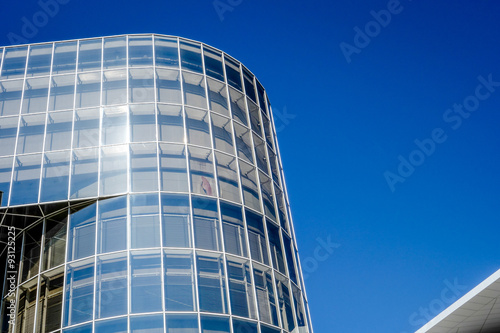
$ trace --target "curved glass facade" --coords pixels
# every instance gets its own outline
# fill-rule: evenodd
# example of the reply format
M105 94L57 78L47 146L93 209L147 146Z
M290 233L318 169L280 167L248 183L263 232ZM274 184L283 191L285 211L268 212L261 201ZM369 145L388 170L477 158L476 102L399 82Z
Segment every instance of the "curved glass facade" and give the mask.
M246 67L223 52L201 43L176 37L147 34L108 37L0 48L0 240L1 332L72 332L263 333L312 333L307 304L270 106L265 89Z

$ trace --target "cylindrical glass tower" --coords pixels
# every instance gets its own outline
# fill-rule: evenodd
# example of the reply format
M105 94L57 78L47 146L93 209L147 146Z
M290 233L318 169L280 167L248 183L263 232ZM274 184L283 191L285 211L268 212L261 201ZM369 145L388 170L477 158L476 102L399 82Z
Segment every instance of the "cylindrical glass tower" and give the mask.
M105 37L0 48L0 235L1 332L55 332L88 333L92 332L247 333L312 332L271 110L265 89L246 67L223 52L201 43L176 37L148 34Z

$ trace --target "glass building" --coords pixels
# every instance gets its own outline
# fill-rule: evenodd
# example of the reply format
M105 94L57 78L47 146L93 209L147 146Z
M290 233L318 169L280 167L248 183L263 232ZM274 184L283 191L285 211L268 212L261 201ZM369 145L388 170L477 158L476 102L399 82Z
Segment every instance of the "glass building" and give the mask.
M312 333L310 319L270 105L265 89L251 72L238 61L221 51L201 43L177 37L147 34L118 36L6 47L0 49L0 285L2 289L0 325L2 332L35 332L100 333L104 332L179 333Z

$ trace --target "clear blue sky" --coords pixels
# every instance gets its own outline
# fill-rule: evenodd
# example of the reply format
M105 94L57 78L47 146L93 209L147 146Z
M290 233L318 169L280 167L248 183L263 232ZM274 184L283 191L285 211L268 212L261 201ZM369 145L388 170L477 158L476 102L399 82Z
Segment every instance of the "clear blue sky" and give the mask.
M278 134L301 257L309 266L306 284L315 332L345 332L396 333L414 331L455 297L463 294L499 268L500 176L500 83L500 4L493 1L439 1L403 0L399 3L375 0L299 1L219 0L219 14L212 0L200 1L132 1L62 0L57 12L44 23L40 5L34 0L3 0L0 15L0 45L10 45L14 34L31 42L39 42L117 34L149 32L177 35L205 42L223 50L240 60L257 75L269 93L280 130ZM336 245L329 256L314 250L329 237ZM24 21L40 24L38 31L23 30ZM377 12L382 23L376 23L371 11ZM368 37L358 33L367 29Z

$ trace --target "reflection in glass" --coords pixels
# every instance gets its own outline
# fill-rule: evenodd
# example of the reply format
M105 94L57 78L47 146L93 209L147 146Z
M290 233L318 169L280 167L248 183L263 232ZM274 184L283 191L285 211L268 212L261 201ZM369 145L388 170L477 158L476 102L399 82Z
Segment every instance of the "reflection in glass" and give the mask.
M12 190L10 204L15 205L38 202L38 193L40 173L41 158L41 154L35 154L33 155L17 156L14 163L14 171L12 183Z
M178 70L156 69L157 89L157 101L164 103L178 103L180 104L182 100L181 96L180 83L180 75Z
M89 109L79 110L75 111L74 121L73 136L73 148L81 148L95 146L99 146L99 138L100 110L97 108L93 109Z
M124 252L115 254L97 256L97 267L96 265L97 277L96 281L95 318L103 318L127 314L127 256Z
M233 119L240 121L242 124L246 125L248 124L246 108L244 95L237 91L231 88L229 90L230 95L231 109Z
M47 273L41 276L40 291L38 309L37 332L46 333L53 331L61 327L62 301L64 281L64 271L62 267Z
M159 104L158 107L159 114L158 115L158 121L159 141L176 142L184 143L185 141L182 106L173 105L163 105Z
M158 200L158 195L156 194L147 194L135 195L130 197L131 215L131 229L130 233L131 237L131 248L148 248L161 246L160 239L160 228Z
M229 318L219 317L214 317L202 315L201 318L201 332L204 333L229 333L230 331L229 322Z
M131 180L131 187L133 192L158 191L158 175L157 152L157 146L154 142L149 144L131 144L130 147Z
M162 315L150 315L148 316L134 316L130 318L130 332L133 333L164 333L164 321Z
M55 43L55 47L52 68L52 74L59 74L73 72L76 70L76 62L77 42L63 42L59 43Z
M107 195L127 192L127 162L128 158L127 155L128 147L124 145L119 146L103 147L101 151L101 168L100 191L100 195Z
M200 311L223 313L227 313L226 289L224 268L222 256L216 254L202 253L197 253L198 285Z
M105 105L122 104L127 102L127 74L126 70L115 70L111 71L107 71L103 72L102 95L102 104Z
M153 64L152 36L150 35L148 36L129 36L129 48L128 52L129 62L129 66L152 66Z
M191 189L193 193L202 194L212 196L216 196L216 188L214 182L213 160L211 150L194 147L189 147L189 160L191 180Z
M185 107L186 115L186 125L189 143L209 147L211 147L209 123L208 111Z
M117 106L113 107L103 108L102 123L102 136L101 140L103 145L108 145L128 142L127 120L129 111L127 106Z
M219 188L219 194L222 198L233 201L237 202L241 202L238 178L237 172L236 157L228 155L219 152L215 152L216 160L217 176Z
M2 124L0 132L0 156L13 155L15 147L16 147L15 143L17 134L17 130L19 118L17 117L7 117L2 119Z
M198 315L182 314L166 314L166 333L177 333L181 332L184 333L198 333Z
M68 196L69 178L70 150L66 151L56 152L50 152L45 154L42 175L42 182L40 194L40 201L44 202L60 200L65 200Z
M110 319L112 320L96 321L95 326L94 333L107 333L111 332L116 333L126 333L128 332L128 328L127 317L122 317L124 318Z
M96 203L74 212L70 217L69 231L68 238L68 251L67 260L70 261L87 257L93 255L95 252L96 217Z
M45 114L37 114L31 115L21 116L21 121L18 138L16 154L21 154L37 152L41 152L43 147L43 139L45 127Z
M74 73L69 75L55 76L51 77L50 93L48 109L50 111L69 109L72 109L74 104L75 77Z
M203 71L202 66L201 52L200 48L200 44L181 40L180 43L181 67L184 69L200 73Z
M252 147L251 138L251 131L247 128L236 123L234 123L235 137L236 144L238 157L242 158L251 163L253 163Z
M182 75L183 79L184 103L187 105L193 106L201 108L207 108L206 98L205 91L205 85L204 76L195 74L183 71Z
M88 259L71 264L67 266L66 273L65 298L64 307L64 316L63 325L66 326L72 325L84 322L92 319L93 307L94 285L94 259Z
M160 311L162 310L161 283L161 274L160 255L159 251L138 251L132 252L131 261L131 302L132 306L131 309L132 313L138 313Z
M243 68L243 72L245 88L245 92L247 96L251 98L253 102L257 103L254 85L253 82L253 76L244 66Z
M83 149L73 150L73 159L71 171L70 198L78 198L93 197L97 195L98 167L98 161L99 153L97 148L91 148L89 149Z
M11 179L12 173L12 167L13 157L5 157L0 159L0 189L3 193L0 199L0 206L6 206L8 203L10 188Z
M27 77L39 76L44 75L48 75L50 72L53 44L42 44L40 45L32 45L30 48L29 56L26 74Z
M163 245L165 247L192 247L191 236L190 209L189 204L189 198L187 195L167 194L161 194L162 215Z
M21 281L25 281L33 277L38 274L39 268L40 259L41 243L41 236L43 229L42 223L38 223L36 226L30 229L25 233L26 237L25 237L23 246L24 248L22 260L22 270Z
M162 191L183 192L188 192L188 184L186 160L186 149L184 145L166 144L160 144L159 147L160 169L160 185Z
M127 62L126 57L126 37L109 37L104 39L104 54L103 56L104 60L103 64L103 68L106 69L121 67L125 67Z
M210 110L214 111L226 116L229 116L229 112L228 107L226 86L225 84L209 78L207 78L208 89L209 103Z
M164 281L165 303L165 311L191 311L196 310L194 275L193 256L191 251L187 252L169 250L171 251L165 251L164 258L165 274Z
M171 38L156 36L154 36L155 42L155 58L156 56L155 64L156 66L169 67L173 67L178 68L179 63L178 60L178 54L177 41L175 38Z
M32 332L34 327L34 323L36 304L36 300L37 288L36 283L34 287L26 288L21 289L19 293L20 293L18 303L17 317L15 320L17 327L18 332Z
M91 73L85 73L77 75L76 97L76 108L92 107L99 106L100 104L101 78L101 72L93 72Z
M67 215L67 211L63 211L62 213L46 220L45 240L43 254L42 271L55 267L64 263L65 261L66 237Z
M256 333L258 332L256 323L249 322L235 319L233 319L233 333Z
M71 148L71 141L73 117L73 111L65 111L61 112L52 112L48 114L47 119L47 126L45 138L45 145L44 150L47 151L68 149Z
M153 69L148 69L143 68L139 69L129 69L129 101L133 103L154 102L155 98L154 91L154 74Z
M127 247L127 197L123 196L103 200L99 202L98 238L97 251L99 253L104 253L125 250Z
M214 144L216 149L223 151L232 155L234 155L234 148L232 134L232 124L230 119L220 116L216 114L212 114L211 118L212 120L212 129Z
M2 69L1 74L1 79L9 79L23 77L25 72L27 51L28 47L24 46L23 47L7 48L5 50Z
M27 79L25 85L22 107L22 113L28 113L45 112L47 108L48 93L49 83L49 77L44 77L40 78L35 78Z
M80 72L84 71L101 70L102 43L102 39L98 39L84 40L80 41L79 47L78 64L78 71Z
M259 196L259 191L258 189L256 172L254 167L240 160L239 164L240 166L241 183L243 192L243 197L245 205L254 209L258 211L261 211Z
M204 46L203 48L204 54L204 58L206 74L207 75L224 82L224 74L222 62L221 52L211 48Z
M19 114L21 105L23 85L23 80L14 80L12 81L0 81L0 115L2 116L15 115Z
M154 104L145 104L143 105L130 105L130 138L131 142L156 141L156 121Z
M225 60L227 81L229 85L241 91L242 91L241 76L240 77L239 65L240 64L226 55L224 56Z

